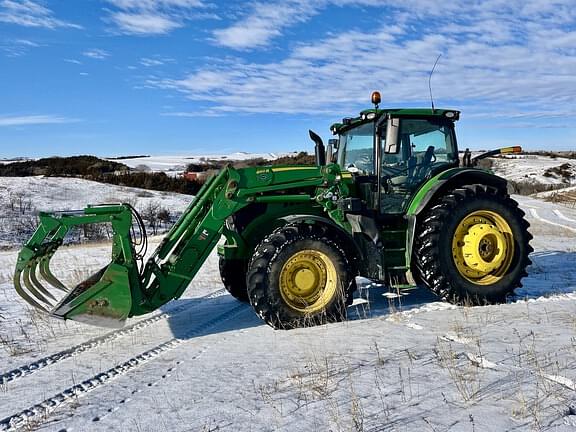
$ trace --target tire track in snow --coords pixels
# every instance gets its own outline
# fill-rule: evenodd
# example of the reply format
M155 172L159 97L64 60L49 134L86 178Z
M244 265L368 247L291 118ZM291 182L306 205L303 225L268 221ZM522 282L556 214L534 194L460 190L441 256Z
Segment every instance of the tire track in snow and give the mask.
M201 332L218 325L232 318L247 308L247 304L240 304L223 312L214 318L204 323L200 323L180 337L171 339L133 357L113 367L63 391L35 405L0 420L0 432L12 432L32 425L37 426L47 420L48 416L59 407L72 402L90 392L103 386L112 380L128 373L161 355L176 348Z
M42 369L91 350L106 343L124 336L135 333L140 330L148 327L158 322L195 308L209 300L219 297L226 294L226 289L221 289L197 299L199 300L192 304L186 304L175 307L167 311L139 321L131 325L108 333L102 336L94 338L82 343L50 355L38 360L18 367L0 375L0 386L16 380L29 376Z
M530 209L530 214L536 219L547 224L563 228L572 232L576 233L576 228L571 227L566 225L551 221L540 216L535 209Z
M564 215L561 211L556 209L552 211L561 219L569 222L576 223L576 220L568 217Z

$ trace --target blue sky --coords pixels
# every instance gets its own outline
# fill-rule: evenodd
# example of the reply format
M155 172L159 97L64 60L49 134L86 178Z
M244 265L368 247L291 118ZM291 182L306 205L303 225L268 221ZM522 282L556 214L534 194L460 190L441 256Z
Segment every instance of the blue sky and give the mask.
M306 132L310 127L329 139L328 125L367 107L371 90L381 90L384 107L429 106L427 75L438 55L442 54L432 82L437 107L460 108L463 113L458 128L461 147L482 148L517 145L533 149L576 149L576 10L573 0L500 0L433 2L426 0L277 0L265 1L149 0L0 0L0 157L93 154L104 156L139 154L225 153L233 151L266 152L313 149Z

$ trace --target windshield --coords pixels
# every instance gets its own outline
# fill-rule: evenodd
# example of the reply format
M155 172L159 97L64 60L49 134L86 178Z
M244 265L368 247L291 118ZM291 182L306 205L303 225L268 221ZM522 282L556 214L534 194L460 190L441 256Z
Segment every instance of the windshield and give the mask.
M356 172L367 175L375 173L374 166L374 157L373 144L374 124L370 122L349 130L341 134L340 138L338 154L338 162L341 167L351 172Z

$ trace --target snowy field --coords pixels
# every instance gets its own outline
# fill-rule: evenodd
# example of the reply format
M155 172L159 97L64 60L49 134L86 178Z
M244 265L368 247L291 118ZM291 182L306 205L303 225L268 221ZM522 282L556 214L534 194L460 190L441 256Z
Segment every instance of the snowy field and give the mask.
M457 307L443 303L423 288L398 294L385 287L363 282L346 322L305 329L274 331L253 314L251 308L227 295L219 278L217 253L212 254L182 298L149 315L129 320L123 329L112 331L49 318L27 306L15 293L11 279L17 253L15 249L0 252L0 431L29 430L62 432L85 431L433 431L576 430L576 210L535 198L516 196L530 223L534 250L528 276L507 305L477 307ZM16 186L0 177L0 188L27 188L47 210L61 202L63 207L79 208L114 196L118 202L143 192L77 180L26 178ZM62 247L52 261L55 274L71 285L107 264L111 245L98 243ZM183 209L191 197L169 194L166 204ZM66 190L58 200L58 185ZM161 238L152 237L152 250ZM152 192L157 200L165 194Z
M172 215L178 215L185 209L192 199L190 195L155 191L105 184L82 179L35 176L33 177L0 177L0 208L5 209L0 215L0 248L13 247L21 244L29 238L33 229L26 224L34 224L36 219L35 214L39 211L55 211L83 209L89 204L129 203L141 211L148 206L153 205L168 209ZM11 204L14 208L10 209Z
M202 163L210 160L221 161L240 161L249 159L260 158L268 160L273 160L283 156L295 154L297 153L259 153L237 152L224 155L220 154L186 155L179 155L167 156L163 155L157 156L148 156L132 158L126 158L114 159L115 162L123 163L129 167L134 168L140 165L144 165L148 167L153 171L176 172L183 172L188 164L195 163Z
M30 199L37 210L44 211L55 211L75 209L81 209L90 204L96 204L130 202L136 204L145 204L151 201L157 201L166 207L181 211L189 204L191 197L187 195L167 192L163 192L111 185L77 178L67 178L36 176L32 177L0 177L0 194L5 197L22 192Z
M576 184L576 160L558 157L552 158L546 156L530 155L513 155L500 158L493 158L493 169L496 174L516 182L526 182L542 184L566 186L572 184ZM546 171L556 169L562 165L566 166L566 171L570 178L564 178L553 171L546 175Z
M439 301L422 288L398 297L385 288L364 284L359 294L368 302L358 301L349 309L350 321L308 329L276 332L261 322L248 307L225 294L218 275L217 258L214 253L181 299L146 317L130 320L123 330L112 331L51 319L27 307L14 292L10 279L17 252L0 252L0 349L1 379L0 430L16 430L18 425L44 431L206 431L315 430L322 431L441 430L486 431L509 430L574 430L576 423L576 308L576 211L533 199L518 197L535 234L531 273L510 304L484 307L455 307ZM68 281L84 277L107 262L108 245L69 246L53 259L57 275Z

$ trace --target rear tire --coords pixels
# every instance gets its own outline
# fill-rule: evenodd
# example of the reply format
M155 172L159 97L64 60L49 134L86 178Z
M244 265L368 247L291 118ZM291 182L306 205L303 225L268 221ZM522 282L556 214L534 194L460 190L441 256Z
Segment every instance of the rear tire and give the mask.
M287 329L311 326L342 320L346 315L346 305L350 300L355 286L353 273L343 249L333 240L329 230L322 226L296 222L277 229L259 244L248 267L247 283L249 299L256 313L268 324L276 329Z
M528 256L533 250L529 243L532 237L528 230L529 224L524 218L524 213L508 195L486 185L467 185L449 192L438 200L420 217L415 239L415 264L417 276L436 294L443 299L452 303L477 305L502 302L518 287L522 286L521 279L527 275L526 268L531 262Z
M241 302L248 302L249 300L247 291L246 280L247 260L237 259L226 259L220 256L219 263L220 276L227 292Z

